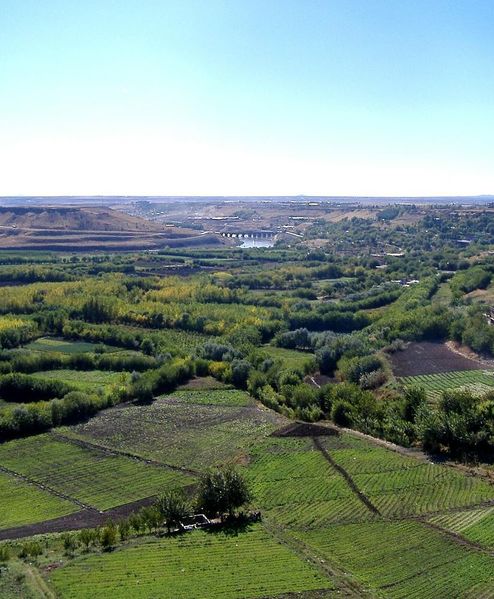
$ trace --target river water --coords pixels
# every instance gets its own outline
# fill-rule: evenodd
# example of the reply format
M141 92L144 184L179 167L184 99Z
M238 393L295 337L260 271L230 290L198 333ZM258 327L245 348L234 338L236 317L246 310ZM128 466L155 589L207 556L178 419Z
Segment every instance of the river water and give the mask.
M242 244L239 246L242 248L252 248L261 247L265 248L274 246L274 239L266 238L248 238L243 240Z

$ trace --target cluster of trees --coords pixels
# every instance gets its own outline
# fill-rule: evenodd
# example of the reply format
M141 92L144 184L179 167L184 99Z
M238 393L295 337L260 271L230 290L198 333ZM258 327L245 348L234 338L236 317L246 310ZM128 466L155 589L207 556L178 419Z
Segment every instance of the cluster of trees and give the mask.
M465 293L468 293L477 289L485 289L490 284L492 277L492 272L485 267L478 265L461 272L456 273L451 279L449 284L454 294L458 297Z
M435 409L423 410L417 421L417 435L425 449L436 452L445 450L455 457L465 459L490 459L494 448L494 392L489 392L480 398L470 392L462 390L444 392L439 404Z
M11 372L20 373L32 373L45 370L64 369L83 370L81 371L99 370L123 372L124 371L131 372L135 371L140 372L159 367L163 362L163 357L157 358L136 352L131 354L123 353L87 353L63 354L55 352L32 352L26 351L14 354L6 352L0 352L0 372L4 374Z
M134 372L130 384L111 388L108 392L88 393L74 390L68 385L59 381L39 378L19 373L13 373L0 377L0 396L5 399L17 402L32 402L21 406L7 406L0 410L0 438L13 438L25 435L36 434L57 426L78 422L95 414L99 411L123 401L134 400L144 402L151 401L156 394L171 391L195 375L195 362L190 359L177 359L168 362L153 370L148 370L143 373Z
M0 376L0 396L3 400L8 402L27 403L42 401L58 397L62 397L75 389L73 387L61 381L52 379L35 377L17 372L13 372L5 375Z
M22 320L10 317L0 318L0 349L8 349L17 347L30 341L36 337L39 333L38 328L35 322L28 320Z
M95 414L100 410L115 404L125 398L125 390L119 390L109 394L98 393L90 394L79 391L71 391L59 399L57 398L46 401L39 401L19 406L7 406L0 410L0 438L5 439L16 438L22 436L41 433L53 427L77 422Z

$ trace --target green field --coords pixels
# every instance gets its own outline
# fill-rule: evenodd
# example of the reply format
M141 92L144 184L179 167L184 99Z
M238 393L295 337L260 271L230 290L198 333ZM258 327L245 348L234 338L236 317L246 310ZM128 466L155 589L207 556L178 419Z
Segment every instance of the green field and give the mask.
M333 561L346 571L351 573L359 583L375 592L377 596L398 599L444 599L466 597L493 597L494 583L492 576L494 569L494 557L470 551L467 547L459 545L421 523L414 521L398 521L394 522L376 522L334 526L319 530L297 533L298 537L328 560Z
M296 528L319 527L330 523L372 519L374 516L352 492L343 478L324 458L320 452L314 448L309 438L298 439L292 438L271 438L260 444L252 452L247 475L252 484L256 502L265 514L280 524Z
M0 472L0 529L39 522L67 515L80 509L71 502L64 500L38 488L18 478Z
M91 391L95 391L100 388L107 387L114 385L124 385L129 382L130 374L126 372L114 372L95 370L89 371L85 371L66 369L55 369L57 370L40 371L32 374L33 377L58 380L83 390Z
M204 390L182 389L172 393L170 397L176 398L181 402L200 405L240 407L253 406L255 401L245 392L233 389L216 389Z
M435 512L446 509L467 506L494 498L494 487L478 478L466 476L451 468L422 462L413 458L394 453L382 447L371 445L367 441L355 438L349 439L347 434L340 442L330 438L324 442L333 458L339 466L343 467L352 478L357 486L368 498L384 517L398 518Z
M120 348L88 342L63 340L65 339L50 337L42 337L25 346L26 349L45 352L58 352L70 354L79 353L94 352L96 348L101 348L108 352L112 352L121 351Z
M314 354L267 345L262 347L262 351L267 354L273 359L277 360L281 360L285 369L293 370L292 369L304 371L305 367L311 365L315 358Z
M494 389L494 371L482 370L471 370L467 371L458 371L443 373L422 375L403 377L399 379L402 384L407 387L423 387L427 393L428 397L431 401L438 401L441 397L442 392L449 390L456 390L458 389L467 390L475 394L481 395Z
M182 537L142 542L134 546L103 555L96 555L80 558L66 566L55 570L50 576L50 580L58 593L65 599L89 599L98 598L127 599L134 597L141 599L169 598L178 599L214 599L218 598L239 599L249 597L277 597L283 594L332 588L331 581L324 577L312 566L301 560L286 547L275 540L259 526L255 526L249 532L231 536L218 533L214 534L198 531Z
M285 420L278 415L254 405L243 405L250 401L245 393L233 390L203 391L190 391L186 390L161 397L149 405L128 406L105 410L85 423L62 429L64 434L160 461L171 465L203 469L214 464L223 463L245 454L247 448L283 424Z
M479 508L437 515L428 520L446 530L460 535L473 542L478 544L487 549L494 550L494 506Z
M84 448L73 444L56 440L48 434L13 441L0 445L0 465L22 474L57 491L100 510L104 510L156 494L165 489L183 486L192 482L191 477L176 471L156 467L121 456L109 455L97 450Z

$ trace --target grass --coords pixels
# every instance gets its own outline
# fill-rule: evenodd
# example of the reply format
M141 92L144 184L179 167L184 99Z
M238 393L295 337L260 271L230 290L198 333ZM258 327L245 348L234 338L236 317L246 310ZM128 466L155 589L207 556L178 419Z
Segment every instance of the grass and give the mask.
M182 537L149 540L111 553L78 559L66 566L56 569L50 576L50 581L58 593L65 599L91 599L111 597L117 599L170 597L176 599L213 599L220 598L237 599L249 597L274 597L286 593L298 593L303 591L332 588L331 581L319 574L314 567L301 560L286 547L275 540L261 526L255 526L250 531L232 536L197 531Z
M126 457L106 454L97 450L89 449L57 440L47 434L6 443L0 446L0 464L68 496L98 509L104 510L153 495L167 488L173 488L185 485L193 481L188 475L138 462Z
M453 298L453 294L449 282L446 281L440 284L437 291L434 295L432 299L433 302L443 306L449 306Z
M485 507L438 515L428 519L432 523L439 526L444 529L460 535L471 541L480 545L485 548L490 550L494 549L494 506Z
M32 374L33 377L58 380L78 388L82 390L95 391L99 388L104 387L109 387L115 385L124 385L129 382L130 374L125 372L114 372L95 370L82 372L78 370L64 369L58 369L56 370L40 371Z
M67 515L80 509L72 503L42 490L20 479L0 472L0 523L0 528L2 529L34 523Z
M334 526L326 529L297 533L297 537L301 539L324 558L335 562L347 572L351 573L359 582L381 596L397 599L448 599L454 597L475 597L492 596L494 589L492 574L494 567L494 557L474 552L446 538L438 532L416 521L381 522L376 522Z
M305 367L311 365L314 360L314 354L306 353L305 352L267 345L262 347L262 351L267 354L273 359L282 361L284 369L291 370L298 370L305 371Z
M480 370L470 370L466 371L456 371L452 372L404 377L399 380L407 387L415 386L424 388L429 399L434 402L439 401L443 392L447 390L463 389L481 395L494 389L494 371Z
M58 352L70 354L79 353L94 352L96 348L104 348L106 352L114 352L121 351L120 348L88 342L78 341L70 341L59 338L47 337L42 337L25 346L28 350L47 352Z
M210 466L242 458L248 447L273 431L284 423L284 419L270 411L254 406L243 405L249 400L243 392L222 390L208 391L184 391L161 397L149 405L129 406L109 409L101 412L86 423L62 429L65 434L177 466L183 466L201 470Z
M0 564L0 597L3 599L35 599L48 598L51 596L42 592L37 583L39 580L40 575L34 571L33 567L28 564L17 561L10 561L5 565Z
M184 389L173 392L172 397L176 398L185 403L190 404L220 406L243 407L254 405L254 400L245 392L233 389L222 389L200 390Z

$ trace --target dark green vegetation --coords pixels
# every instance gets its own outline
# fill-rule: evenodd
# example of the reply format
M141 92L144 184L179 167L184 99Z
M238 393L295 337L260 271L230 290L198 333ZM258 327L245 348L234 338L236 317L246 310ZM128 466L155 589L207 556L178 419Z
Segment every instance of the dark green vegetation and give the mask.
M416 452L426 449L443 459L488 462L494 448L494 377L490 362L494 349L493 302L492 212L396 206L374 224L359 218L339 222L313 221L302 237L266 250L180 248L112 255L6 255L0 258L0 488L0 538L27 537L0 545L1 596L66 597L280 597L299 592L309 599L330 596L333 591L355 597L487 597L492 595L494 486L482 478ZM174 535L173 529L190 508L221 514L260 509L262 523L240 518L204 531ZM397 453L353 433L335 431L324 420L414 449ZM251 504L233 503L230 482ZM481 354L484 362L459 356L469 348ZM229 476L208 469L226 465ZM246 478L247 489L235 478L238 471ZM208 480L215 493L206 492L201 481Z

